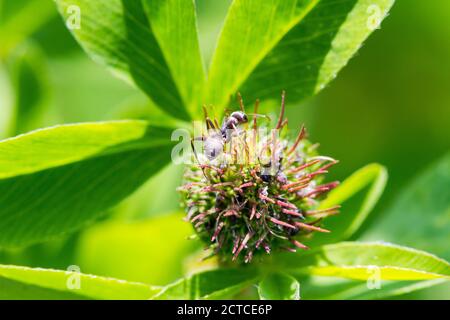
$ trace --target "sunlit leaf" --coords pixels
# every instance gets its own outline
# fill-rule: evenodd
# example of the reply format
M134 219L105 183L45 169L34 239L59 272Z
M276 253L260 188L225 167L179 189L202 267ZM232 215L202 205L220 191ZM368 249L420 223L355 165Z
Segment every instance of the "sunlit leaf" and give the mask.
M330 300L352 300L383 299L401 296L450 282L448 279L436 279L420 281L381 281L376 285L368 285L367 281L355 280L351 280L339 278L312 276L306 280L300 279L302 291L302 299L315 300L315 299Z
M258 290L259 295L262 300L300 300L300 285L298 281L294 278L288 275L279 273L272 273L267 276L259 283Z
M200 115L200 101L205 79L199 45L197 30L197 25L194 0L142 0L149 21L170 69L175 82L186 105L196 115Z
M378 299L382 299L390 297L396 297L440 285L450 281L447 279L432 279L434 280L416 281L398 281L382 282L378 288L368 289L367 284L364 282L355 287L350 290L339 292L329 297L330 299L349 300L347 299L357 300Z
M13 110L12 106L14 102L13 93L13 88L11 88L11 84L8 73L5 66L0 64L0 94L2 98L0 100L0 112L2 115L0 118L0 138L5 138L9 136L9 129L12 116Z
M446 259L450 259L450 153L449 153L408 185L398 197L387 211L381 215L381 219L375 224L363 235L362 239L368 240L381 239L388 241L394 241L399 244L411 246L434 253Z
M190 224L182 220L183 215L175 214L129 223L114 221L101 224L89 229L81 235L77 251L78 255L77 262L85 272L101 275L106 275L132 281L136 281L161 285L170 283L183 275L184 267L189 254L200 247L198 241L187 240L188 236L192 235L193 231Z
M42 53L34 46L29 45L23 47L16 51L11 60L11 76L14 89L15 101L15 105L13 109L14 114L9 128L11 136L26 132L39 127L42 120L42 115L48 94L48 76L44 58Z
M319 209L325 209L339 204L343 206L337 216L329 217L324 221L324 225L333 232L321 234L312 239L309 243L312 247L326 243L334 243L341 240L347 240L359 229L380 198L386 185L388 175L386 169L382 166L378 164L370 164L358 170L349 177L339 186L330 193L325 200L321 202ZM347 201L351 200L355 195L363 192L365 193L357 204L353 203L351 207L347 207Z
M164 215L170 212L180 211L180 193L174 191L182 184L184 165L179 165L169 164L150 179L138 190L116 207L114 211L114 217L122 220L133 221L141 221L147 218Z
M141 119L132 115L122 116L118 113L119 109L126 108L130 104L137 100L145 104L151 103L147 96L140 90L126 84L121 80L115 77L104 67L92 61L82 54L76 55L64 56L58 59L49 59L49 65L53 81L52 86L52 107L55 108L62 119L55 119L49 124L70 123L113 120L124 119ZM155 106L152 111L157 109L159 113L164 113L167 118L174 119ZM70 73L70 77L66 76ZM165 122L157 122L160 124ZM167 125L172 126L168 122Z
M206 299L221 299L230 298L235 294L257 281L258 275L255 270L247 269L217 269L219 270L207 271L196 274L180 280L164 288L154 299L178 300L187 299L193 299L197 300Z
M0 247L13 247L26 245L76 230L99 217L104 211L122 200L170 161L172 144L170 140L171 129L151 127L144 121L117 121L113 122L88 123L59 126L41 130L9 139L0 142L0 229Z
M450 279L450 264L446 261L426 252L413 249L385 243L342 242L337 244L327 245L312 251L282 256L279 261L281 262L284 268L301 273L323 276L339 277L360 280L418 280L443 279Z
M100 299L120 300L135 299L148 299L160 290L159 287L154 287L145 284L89 275L73 271L67 271L6 265L0 265L0 298L11 299Z
M378 26L395 0L346 0L342 1L328 0L273 0L269 1L247 0L236 0L231 6L211 65L208 88L208 103L214 103L221 106L225 104L229 96L239 90L249 101L259 98L263 100L274 98L279 99L281 90L286 90L288 94L288 102L293 103L317 92L325 86L349 60L359 48L363 42Z
M194 6L192 1L173 0L169 1L111 0L90 1L86 0L56 0L59 10L66 21L75 22L79 17L80 28L75 27L71 30L84 49L97 61L108 66L123 77L133 82L141 89L161 108L176 118L189 119L188 108L196 106L196 99L202 87L204 79L197 38ZM81 13L78 18L77 12Z
M25 39L32 34L50 20L57 13L51 0L30 0L28 1L11 1L7 4L3 4L4 7L13 5L14 9L9 11L7 15L3 13L0 17L0 37L2 44L0 47L0 58L7 57L10 52Z

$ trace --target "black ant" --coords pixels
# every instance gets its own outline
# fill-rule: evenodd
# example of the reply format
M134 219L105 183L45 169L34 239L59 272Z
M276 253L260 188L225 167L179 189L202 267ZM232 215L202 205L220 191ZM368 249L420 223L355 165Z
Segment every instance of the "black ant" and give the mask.
M231 138L231 130L237 130L238 125L244 124L248 122L248 118L245 112L239 111L233 112L229 117L225 118L223 123L220 128L207 116L206 109L205 111L205 116L209 135L205 137L205 136L198 137L191 139L191 146L194 153L198 161L198 158L194 146L194 141L203 141L205 144L204 148L206 157L210 160L215 159L223 150L226 142L229 142ZM213 131L211 134L211 129Z
M191 139L191 145L195 158L200 165L200 162L194 146L194 141L200 141L204 142L204 155L210 160L216 159L223 151L226 143L230 141L233 133L238 132L238 127L249 122L248 115L246 114L242 98L240 94L238 94L238 100L241 110L232 112L229 116L225 117L221 126L219 126L217 120L212 121L209 117L206 109L204 106L203 108L208 135L197 137ZM259 101L257 101L255 107L255 113L250 115L255 116L254 125L256 129L256 117L261 116L270 120L269 116L260 115L256 114ZM204 172L203 167L202 170Z
M249 122L249 120L245 110L242 98L240 94L238 94L238 100L241 110L232 112L231 114L224 119L222 126L218 126L217 120L213 122L209 117L206 108L203 107L207 129L210 134L206 137L203 136L191 139L191 146L198 161L198 158L192 141L203 141L205 144L205 154L208 159L211 160L215 159L223 150L225 143L231 140L232 131L238 131L238 126ZM210 133L212 129L214 132ZM258 116L256 113L254 116Z

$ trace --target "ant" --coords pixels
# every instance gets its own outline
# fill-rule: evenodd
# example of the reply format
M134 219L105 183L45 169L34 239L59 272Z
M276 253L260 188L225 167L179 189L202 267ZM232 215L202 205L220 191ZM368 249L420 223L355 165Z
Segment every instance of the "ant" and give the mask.
M208 135L197 137L191 139L191 148L198 163L201 164L194 146L194 141L203 141L204 143L205 156L210 160L216 159L223 151L226 143L230 142L231 139L234 132L239 132L238 127L249 122L249 119L245 109L241 95L238 92L238 100L241 110L232 112L229 116L225 117L221 126L219 126L217 120L212 121L209 117L205 106L203 108ZM270 118L266 116L256 114L259 103L258 99L255 108L255 113L250 115L255 116L254 123L254 128L256 128L256 117L259 116L264 117L270 120Z
M203 141L205 144L205 155L209 160L213 160L218 157L223 150L225 144L231 140L232 130L238 131L238 126L242 124L248 123L249 120L244 107L242 98L240 94L237 95L241 110L232 112L229 116L224 119L222 126L220 126L215 119L214 123L209 117L206 108L203 107L207 129L209 133L208 137L202 136L191 139L191 147L198 162L198 158L194 146L194 141Z
M194 141L203 141L205 144L205 153L206 157L210 160L214 160L223 150L225 143L230 141L231 137L231 130L238 130L238 126L242 124L248 123L248 117L246 113L242 111L236 111L232 113L229 117L225 118L221 127L220 127L209 118L206 112L205 107L204 109L208 132L210 133L206 138L205 136L198 137L191 139L191 146L194 153L197 159L198 159L194 146ZM210 130L214 130L212 134Z

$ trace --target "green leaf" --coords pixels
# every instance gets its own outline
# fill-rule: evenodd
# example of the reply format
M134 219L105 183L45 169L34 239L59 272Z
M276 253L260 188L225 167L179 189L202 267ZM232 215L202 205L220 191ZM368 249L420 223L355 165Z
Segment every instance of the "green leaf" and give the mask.
M161 108L175 117L184 120L190 119L187 108L193 108L204 80L202 65L196 33L195 10L193 1L179 0L163 1L159 0L150 2L138 0L100 0L96 1L82 0L56 0L61 14L66 20L71 21L77 16L70 9L77 5L81 14L81 28L71 30L78 41L91 57L103 64L108 66L123 77L133 82L141 89Z
M211 65L208 86L209 99L207 101L221 106L226 103L229 96L239 90L250 101L259 98L263 100L274 98L278 100L282 89L287 91L289 103L294 103L317 92L325 86L349 60L359 48L363 42L377 26L376 22L381 22L395 0L273 0L269 1L249 0L235 0L231 6Z
M171 163L152 177L137 191L115 208L114 215L118 220L125 220L130 221L143 220L152 217L164 215L167 213L179 211L180 207L180 200L181 196L179 192L174 192L182 183L185 166ZM181 230L185 230L186 224L185 222ZM177 225L182 224L178 221Z
M170 283L183 275L186 261L190 253L200 248L199 242L187 239L193 232L191 225L183 220L183 214L173 214L131 223L112 221L97 225L89 229L80 236L77 248L77 263L86 272L99 275L106 275L127 280L163 285Z
M294 278L288 275L279 273L272 273L267 276L259 283L258 290L259 295L262 300L300 300L300 285L298 281Z
M179 300L190 299L190 300L213 299L221 299L230 298L234 295L258 280L258 274L255 270L247 268L248 269L220 269L199 273L180 280L163 288L161 292L154 297L154 299Z
M6 265L0 265L0 298L11 299L97 299L113 300L118 299L122 300L148 299L160 290L160 288L140 283L126 281L84 274L78 272L36 268Z
M319 209L325 209L337 205L342 205L341 212L339 215L327 218L324 222L325 226L333 232L319 235L309 242L311 246L328 243L334 243L338 241L349 239L361 226L380 198L386 185L388 177L387 170L382 166L378 164L370 164L358 170L349 177L338 187L332 191L320 205ZM352 202L352 206L348 207L346 202L350 200L356 195L368 189L364 196L357 199L356 204Z
M285 255L279 258L285 269L302 274L309 274L321 276L329 276L360 280L367 280L375 277L381 280L426 280L442 278L450 279L450 264L446 261L426 252L413 249L385 243L373 243L344 242L336 244L327 245L307 253Z
M112 121L58 126L33 132L0 142L0 229L0 247L18 247L41 241L76 230L98 218L102 214L134 191L150 177L170 161L172 144L170 140L171 130L148 126L145 121Z
M26 45L17 50L11 60L11 75L14 89L15 99L14 115L9 129L12 136L32 130L40 126L45 103L47 102L48 80L47 70L42 52L34 46L30 45Z
M16 0L17 4L12 4L15 6L12 15L11 13L6 17L0 15L0 39L2 39L2 44L0 47L0 58L4 58L8 56L11 51L24 40L26 39L56 15L56 11L51 0L30 0L20 2Z
M413 246L436 254L446 259L450 259L450 167L450 153L447 153L444 157L409 184L398 197L390 208L382 215L382 219L375 224L364 234L362 238L367 240L374 239L383 239L387 241L394 241L399 244Z
M61 119L64 123L75 123L82 122L115 120L124 119L134 119L147 120L129 115L123 117L117 114L120 109L125 108L131 103L136 100L141 101L143 105L151 104L152 108L147 110L149 119L153 115L155 110L160 114L165 114L168 119L176 120L152 104L146 95L140 90L131 86L124 84L122 80L112 76L110 72L102 66L95 63L82 54L77 54L49 60L52 78L59 80L52 83L52 107L57 110L60 115ZM152 124L159 124L163 123L172 126L172 124L162 119L158 119L159 121ZM95 94L93 94L93 88L95 88ZM70 73L70 78L66 76Z
M397 281L381 283L380 288L378 289L368 290L366 282L343 292L339 292L329 297L330 299L349 300L349 299L356 300L381 299L389 297L395 297L421 290L442 284L449 281L448 279L432 279L434 280L418 281Z
M85 300L90 298L73 293L44 288L37 286L25 284L21 282L15 281L0 277L0 300L68 300Z
M326 300L356 300L383 299L401 296L407 294L441 285L446 283L450 283L448 279L437 279L417 281L380 281L379 287L368 287L367 282L355 280L350 280L339 278L313 276L306 279L300 279L302 291L302 299L315 300L319 299Z
M142 0L144 8L156 38L167 61L174 79L186 105L192 113L193 116L200 114L200 100L204 85L205 77L202 60L200 52L195 7L194 0Z
M2 116L0 118L0 140L9 136L9 129L13 111L12 106L14 103L14 96L13 89L11 85L10 78L5 66L0 63L0 97L1 95L0 104L0 112Z

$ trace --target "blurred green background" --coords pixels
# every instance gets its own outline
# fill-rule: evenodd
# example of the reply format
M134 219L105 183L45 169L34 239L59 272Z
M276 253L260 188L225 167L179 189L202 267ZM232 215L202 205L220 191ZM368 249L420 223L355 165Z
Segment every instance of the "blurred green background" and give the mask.
M397 0L389 16L334 81L319 95L297 106L290 106L288 112L291 125L305 123L310 132L311 139L321 143L321 152L340 160L340 164L333 172L334 178L342 179L369 162L378 162L388 167L390 178L384 195L365 227L383 218L379 215L411 180L415 176L447 152L450 144L450 1L434 0ZM106 70L89 59L66 29L51 0L0 0L0 137L4 138L36 128L62 123L135 117L155 119L161 115L138 90L113 76ZM124 274L116 269L126 269L126 264L107 271L93 264L89 256L101 252L101 244L80 259L76 249L96 234L89 231L83 234L16 252L0 252L0 262L45 267L65 268L73 262L81 263L83 271L127 278L135 276L134 280L171 281L160 275L147 276L145 266ZM181 180L182 167L169 167L152 179L136 194L113 210L112 217L131 221L178 210L178 205L174 198L174 190ZM216 40L230 1L197 0L201 44L206 64L210 61ZM152 254L163 255L154 244L143 241L142 247L134 255L149 254L147 249L153 246ZM101 242L113 241L113 232L109 228ZM30 111L16 120L16 110L29 107ZM117 232L135 233L134 226L130 225L121 230L119 225ZM131 256L126 247L117 245L120 254ZM162 259L178 259L181 253L175 253ZM123 263L126 256L109 263Z

